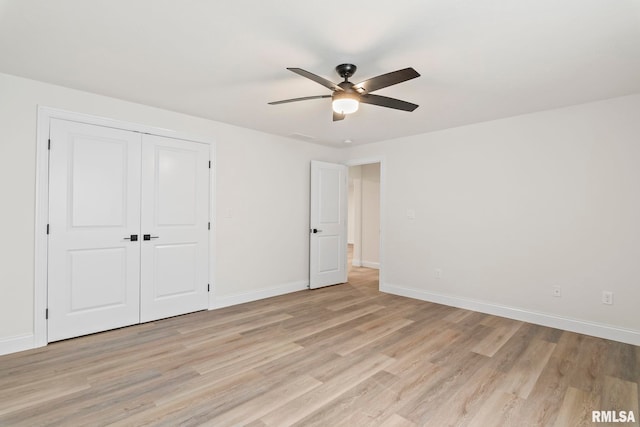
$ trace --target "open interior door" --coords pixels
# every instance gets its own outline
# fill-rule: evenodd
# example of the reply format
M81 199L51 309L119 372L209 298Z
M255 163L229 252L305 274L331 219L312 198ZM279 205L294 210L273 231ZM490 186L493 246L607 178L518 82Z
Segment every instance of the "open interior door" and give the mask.
M348 168L344 165L316 161L311 161L310 235L310 289L343 283L347 281L347 178Z

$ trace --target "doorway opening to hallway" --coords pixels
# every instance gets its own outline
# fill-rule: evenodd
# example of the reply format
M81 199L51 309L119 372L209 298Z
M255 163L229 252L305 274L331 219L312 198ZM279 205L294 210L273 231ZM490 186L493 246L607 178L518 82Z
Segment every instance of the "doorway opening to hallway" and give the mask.
M381 162L356 165L349 167L348 196L348 280L351 285L372 287L378 290L379 285L380 251L380 226Z

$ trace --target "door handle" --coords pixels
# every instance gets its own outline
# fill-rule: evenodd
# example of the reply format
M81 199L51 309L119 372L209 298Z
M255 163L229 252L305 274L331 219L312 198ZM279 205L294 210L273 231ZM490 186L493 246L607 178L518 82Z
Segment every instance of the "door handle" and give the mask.
M125 237L124 240L137 241L138 241L138 236L137 234L133 234L128 237Z
M322 232L324 230L314 228L310 230L312 234L313 233L314 234Z
M158 236L152 236L149 234L144 234L143 236L143 240L147 241L152 239L156 239L160 237Z

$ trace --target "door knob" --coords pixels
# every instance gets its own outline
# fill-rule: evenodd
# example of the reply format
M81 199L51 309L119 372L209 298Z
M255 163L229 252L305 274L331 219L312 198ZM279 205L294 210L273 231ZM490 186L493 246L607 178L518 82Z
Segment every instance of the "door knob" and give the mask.
M149 234L144 234L143 237L144 240L147 241L152 239L156 239L160 237L158 236L152 236Z
M138 236L137 234L133 234L131 235L129 236L131 237L125 237L124 240L137 241L138 241Z
M314 234L322 232L322 231L323 230L314 228L310 230L312 231L311 232Z

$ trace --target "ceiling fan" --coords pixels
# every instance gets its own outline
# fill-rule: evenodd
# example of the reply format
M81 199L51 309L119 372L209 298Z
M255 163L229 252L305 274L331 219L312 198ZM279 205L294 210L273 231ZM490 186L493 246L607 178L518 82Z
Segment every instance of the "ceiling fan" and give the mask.
M420 74L412 68L406 68L374 77L356 84L347 81L355 72L357 67L352 64L341 64L335 68L337 73L345 80L337 84L300 68L286 68L289 70L333 90L333 94L312 96L269 102L268 104L273 105L322 98L332 98L333 121L343 120L346 115L357 111L360 103L369 104L406 111L414 111L418 105L393 98L372 94L371 92L409 80L420 76Z

